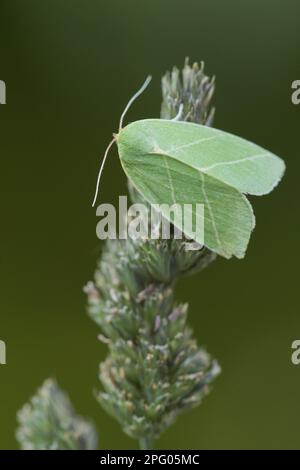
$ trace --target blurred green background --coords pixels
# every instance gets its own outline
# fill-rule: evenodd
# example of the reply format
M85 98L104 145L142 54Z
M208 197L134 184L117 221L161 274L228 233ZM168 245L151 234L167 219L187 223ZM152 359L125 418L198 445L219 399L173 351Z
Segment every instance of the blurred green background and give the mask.
M136 443L124 435L117 424L100 409L91 392L98 387L98 364L106 356L106 348L97 341L98 329L86 315L82 286L91 278L101 248L95 235L96 217L91 205L99 161L128 99L150 72L154 77L151 86L129 113L128 120L159 116L160 106L160 76L174 64L181 66L186 55L193 60L205 60L207 73L217 75L217 89L214 103L217 108L215 126L248 138L284 157L288 168L283 183L268 197L251 199L258 219L245 261L218 260L200 275L183 281L178 286L178 299L190 302L190 320L198 339L222 365L223 373L216 381L212 392L199 408L181 417L156 445L160 448L300 448L300 367L290 364L291 342L300 337L299 296L299 133L300 107L291 104L291 81L300 78L300 1L252 0L247 2L238 0L153 0L148 2L139 0L67 0L0 0L0 78L7 84L7 106L0 106L1 197L0 266L1 271L0 338L7 343L7 365L0 367L0 449L17 448L14 436L16 412L47 376L54 376L71 397L79 413L92 417L98 428L102 448L134 448ZM102 183L102 201L117 202L118 195L126 193L126 182L114 149L107 164Z

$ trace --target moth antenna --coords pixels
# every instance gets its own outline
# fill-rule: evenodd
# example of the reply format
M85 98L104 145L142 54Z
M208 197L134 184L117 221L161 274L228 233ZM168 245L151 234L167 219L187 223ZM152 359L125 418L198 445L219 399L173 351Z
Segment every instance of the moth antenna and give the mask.
M144 91L146 89L152 78L149 74L142 86L132 97L127 104L120 118L119 127L119 133L121 130L123 125L123 121L126 114L128 110L132 104ZM116 137L114 137L106 149L97 178L96 189L94 199L92 205L93 208L95 204L97 199L99 190L100 182L103 170L109 151L112 146L116 141Z
M152 78L149 74L142 86L132 97L127 104L120 118L119 127L119 132L120 132L123 126L123 121L126 114L133 102L142 94L149 84Z
M106 160L110 149L115 142L116 141L116 137L114 137L107 147L105 151L105 152L101 165L98 175L97 179L96 188L94 199L92 205L93 208L95 204L98 196L99 188L101 177L105 163Z
M183 114L183 107L184 109L182 102L179 107L179 110L177 114L172 120L172 121L176 121L180 120Z

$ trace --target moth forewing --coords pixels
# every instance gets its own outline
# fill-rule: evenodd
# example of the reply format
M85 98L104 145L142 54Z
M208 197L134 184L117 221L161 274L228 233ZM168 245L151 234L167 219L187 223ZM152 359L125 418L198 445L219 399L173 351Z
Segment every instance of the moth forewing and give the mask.
M121 130L117 137L117 143L121 162L125 172L132 183L148 202L155 204L192 204L203 203L205 208L204 244L210 249L227 258L234 256L241 258L245 255L250 236L255 224L255 220L251 205L243 193L256 194L264 194L271 191L281 178L285 168L283 160L253 143L223 131L196 124L156 119L133 122ZM176 226L176 218L170 221ZM193 238L201 243L194 234ZM187 237L192 235L186 231ZM166 218L169 214L163 214Z
M186 205L192 206L193 216L196 216L197 204L204 204L204 239L185 227L183 231L187 236L204 245L223 256L229 258L233 255L243 257L254 225L252 209L246 198L237 190L208 175L202 174L197 170L164 154L149 152L149 148L143 149L141 145L132 145L132 142L120 138L118 142L120 159L125 172L132 183L148 202L152 204L165 204L169 207L179 203L184 213ZM162 209L163 216L170 220L175 226L181 227L175 213L174 219L170 219L169 212Z
M173 158L214 177L246 194L261 195L269 193L278 183L282 177L285 169L284 161L267 150L247 140L221 130L197 124L156 119L149 119L134 122L122 130L128 140L133 141L135 146L142 144L142 149L150 152L166 154Z

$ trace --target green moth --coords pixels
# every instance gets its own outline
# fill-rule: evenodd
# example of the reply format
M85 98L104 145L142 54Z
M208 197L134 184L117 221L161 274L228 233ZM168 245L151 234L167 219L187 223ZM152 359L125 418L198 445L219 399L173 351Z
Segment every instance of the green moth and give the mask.
M226 258L232 257L243 258L245 254L251 233L255 225L255 217L250 203L245 195L263 195L271 192L281 179L285 169L283 160L259 146L242 138L217 129L197 124L173 120L147 119L134 122L122 128L123 117L137 93L129 103L121 118L119 132L111 143L116 142L121 163L128 178L141 195L151 204L185 205L190 204L193 208L200 203L204 204L204 243L207 248ZM176 226L179 222L175 213L170 221ZM184 234L190 237L191 233L183 227ZM170 219L170 212L168 211L163 216ZM101 174L108 150L107 151L99 175ZM202 241L193 236L194 240L201 243Z

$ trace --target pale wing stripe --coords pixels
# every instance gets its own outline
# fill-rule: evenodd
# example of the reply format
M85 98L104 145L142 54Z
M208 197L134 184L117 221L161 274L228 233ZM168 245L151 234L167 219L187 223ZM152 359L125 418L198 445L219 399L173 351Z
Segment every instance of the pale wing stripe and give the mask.
M167 153L170 152L178 151L179 150L188 148L194 146L203 142L213 140L221 137L223 136L218 135L216 136L212 136L200 139L177 147L172 147L168 150L166 150Z
M269 153L267 152L265 153L254 155L240 159L224 162L218 162L211 165L207 167L200 168L197 170L204 172L206 172L212 169L217 167L229 165L233 165L245 162L246 161L250 161L265 157L271 157L273 156Z
M169 183L171 190L171 192L173 203L175 203L176 205L175 194L172 178L171 175L170 170L167 159L164 155L163 157L167 172Z
M207 195L205 188L205 184L204 177L200 172L201 181L202 185L202 189L205 201L206 201L208 209L211 219L217 242L219 246L221 249L222 250L221 240L220 239L218 231L213 214L210 202Z

